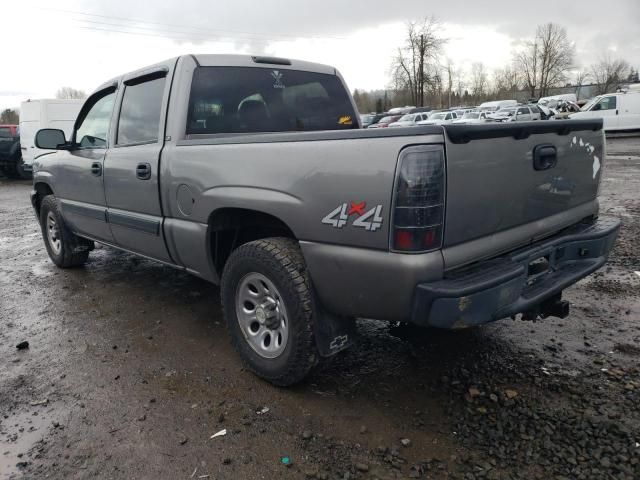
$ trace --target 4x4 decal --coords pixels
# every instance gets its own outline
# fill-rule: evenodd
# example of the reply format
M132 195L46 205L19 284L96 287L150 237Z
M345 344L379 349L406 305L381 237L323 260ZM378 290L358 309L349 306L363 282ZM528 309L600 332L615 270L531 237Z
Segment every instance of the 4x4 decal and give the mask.
M329 225L335 228L342 228L347 225L351 216L355 215L356 217L351 226L365 229L369 231L377 231L382 225L383 220L382 215L382 205L378 205L366 211L366 202L352 202L347 203L342 203L322 219L322 223Z

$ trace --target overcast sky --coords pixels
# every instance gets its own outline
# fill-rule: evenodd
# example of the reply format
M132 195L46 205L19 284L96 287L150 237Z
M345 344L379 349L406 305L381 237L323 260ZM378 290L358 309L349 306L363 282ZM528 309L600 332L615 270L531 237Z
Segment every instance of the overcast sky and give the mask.
M640 0L563 0L518 1L514 0L319 0L108 0L21 0L3 2L2 15L3 40L12 42L3 49L0 72L0 108L16 107L26 98L51 98L60 86L69 86L89 92L110 77L183 53L254 53L296 58L330 64L341 70L350 88L377 89L387 86L389 64L398 46L402 45L405 21L433 15L442 23L442 36L448 38L444 55L468 71L473 62L481 61L490 69L502 67L510 61L513 50L534 34L536 25L551 21L564 25L576 47L578 65L588 65L607 52L626 59L636 68L640 67Z

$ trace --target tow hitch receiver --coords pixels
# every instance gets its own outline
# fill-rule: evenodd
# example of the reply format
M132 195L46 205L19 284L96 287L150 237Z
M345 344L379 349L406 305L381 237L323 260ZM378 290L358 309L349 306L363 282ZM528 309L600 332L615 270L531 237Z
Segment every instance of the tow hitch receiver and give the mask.
M523 312L522 317L523 320L528 320L533 321L550 317L555 317L563 319L569 315L570 305L568 301L561 300L561 293L539 304L530 310Z

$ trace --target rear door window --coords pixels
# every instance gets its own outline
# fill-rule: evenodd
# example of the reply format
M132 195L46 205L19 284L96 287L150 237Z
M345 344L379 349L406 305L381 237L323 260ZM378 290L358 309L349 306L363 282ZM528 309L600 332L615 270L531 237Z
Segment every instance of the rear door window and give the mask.
M350 99L343 85L337 76L311 72L283 69L271 69L255 67L199 67L194 72L190 97L186 134L214 134L327 130L349 129L358 127Z
M157 142L161 116L161 110L166 78L162 77L126 85L123 98L118 125L116 144L121 145Z

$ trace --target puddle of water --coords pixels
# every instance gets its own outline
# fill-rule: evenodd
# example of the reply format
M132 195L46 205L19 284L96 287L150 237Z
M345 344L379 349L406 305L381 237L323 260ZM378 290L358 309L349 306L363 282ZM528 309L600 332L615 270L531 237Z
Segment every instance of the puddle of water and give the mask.
M47 259L47 260L34 264L31 268L32 273L37 276L50 276L54 274L57 268Z
M20 462L29 462L28 451L40 440L45 436L51 423L51 420L46 410L39 411L35 409L40 407L33 407L21 413L12 414L6 419L3 418L0 424L0 471L3 479L19 473L20 469L16 466ZM35 411L38 415L33 415Z

